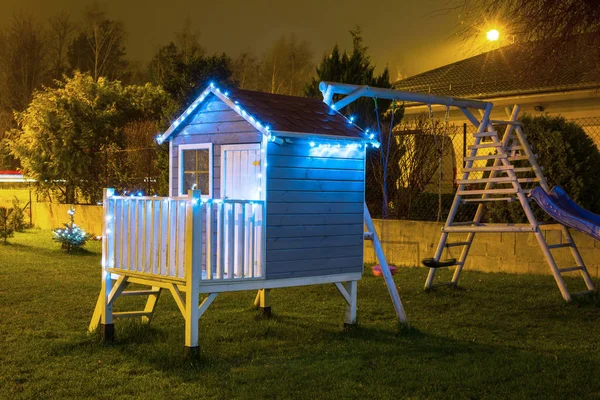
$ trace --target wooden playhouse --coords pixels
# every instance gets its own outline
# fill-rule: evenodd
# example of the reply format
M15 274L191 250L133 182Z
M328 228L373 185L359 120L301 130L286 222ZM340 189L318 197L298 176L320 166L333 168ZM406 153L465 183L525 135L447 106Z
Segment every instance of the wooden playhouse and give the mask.
M316 284L335 284L347 303L345 323L356 323L356 286L363 273L364 237L377 239L364 203L366 148L380 144L334 109L321 100L269 94L243 90L222 90L211 84L157 141L169 143L169 164L170 196L165 198L120 196L107 188L103 204L105 214L102 267L103 271L102 288L90 327L91 332L100 325L105 339L111 339L114 331L113 317L141 317L144 322L150 321L161 291L166 288L172 294L186 321L185 349L194 350L198 345L198 320L221 291L257 290L256 305L270 312L269 289ZM117 297L124 296L149 296L144 311L113 312L112 307ZM400 319L405 318L395 286L390 291ZM147 290L125 290L129 283L147 285ZM364 222L371 227L365 236ZM386 278L391 281L389 271L385 268Z

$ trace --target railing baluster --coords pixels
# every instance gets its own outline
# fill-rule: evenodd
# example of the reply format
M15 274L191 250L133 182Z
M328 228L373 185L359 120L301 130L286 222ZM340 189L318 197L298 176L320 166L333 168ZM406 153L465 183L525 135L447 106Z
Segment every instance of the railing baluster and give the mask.
M217 205L217 255L216 262L217 266L216 271L216 279L223 279L223 269L225 257L224 248L224 233L225 229L224 222L224 205L221 201Z
M144 200L136 200L136 206L138 210L138 215L137 248L137 272L145 272L144 267L145 256L144 247L145 238L146 234L145 225L145 219Z
M254 259L255 254L254 250L255 244L255 205L251 203L250 206L250 221L249 226L248 249L248 277L253 279L254 275Z
M246 227L246 207L244 203L240 203L241 212L238 215L238 246L237 250L238 256L238 272L240 277L243 278L245 273L245 253L246 249L245 242L246 237L245 233Z
M177 243L176 239L177 225L177 200L169 200L169 230L168 253L169 257L167 266L168 270L168 276L173 277L177 275L176 263L177 263L176 255Z
M227 210L227 223L228 227L227 232L227 242L226 246L227 250L227 278L231 280L234 276L234 253L235 223L234 219L235 205L232 203L228 203L229 206Z
M160 224L161 225L160 234L159 274L163 276L168 276L168 268L167 264L168 258L168 232L169 222L168 215L169 203L168 199L160 201L160 208L161 212L160 219L161 221Z
M152 273L156 275L160 273L159 263L160 245L161 222L160 205L161 202L156 200L152 200L153 224L153 242L151 250L152 250Z
M122 236L121 229L122 223L122 201L119 199L114 199L115 205L114 217L115 221L114 225L115 241L115 252L114 256L115 260L115 264L114 269L121 269L121 262L122 240Z
M137 242L137 200L130 200L130 224L129 247L129 256L130 260L129 271L137 271L137 254L136 250Z
M179 202L178 213L178 224L177 222L178 232L177 236L178 248L177 277L181 278L185 278L185 252L186 212L186 207L187 201L183 200Z
M212 268L213 270L213 221L213 203L211 202L205 204L206 210L206 256L205 260L206 270L206 279L209 280L213 279Z

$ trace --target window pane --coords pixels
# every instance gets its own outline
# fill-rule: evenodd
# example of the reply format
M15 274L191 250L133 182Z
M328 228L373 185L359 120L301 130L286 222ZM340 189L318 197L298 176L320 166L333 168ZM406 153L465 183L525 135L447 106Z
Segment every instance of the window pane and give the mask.
M199 173L197 174L198 184L198 189L201 190L201 194L204 195L208 195L209 193L209 174L207 173Z
M196 150L184 150L183 153L183 163L184 171L195 171L196 169Z
M185 195L187 194L188 190L192 190L194 184L196 184L196 174L194 173L184 173L184 180L182 189L182 194Z
M207 149L203 149L201 150L197 150L198 164L198 170L201 171L208 171L209 167L209 150Z

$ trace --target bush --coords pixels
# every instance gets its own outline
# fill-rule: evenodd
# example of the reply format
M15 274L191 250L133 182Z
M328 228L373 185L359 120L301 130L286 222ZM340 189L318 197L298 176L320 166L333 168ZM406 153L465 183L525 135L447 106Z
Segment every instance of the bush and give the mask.
M600 213L600 186L597 182L600 169L600 152L593 141L587 135L582 127L559 116L542 116L536 117L524 116L521 120L526 135L534 153L538 155L538 164L543 167L543 173L550 187L559 185L581 206L595 213ZM509 221L514 222L527 222L519 202L509 204L498 202L486 206L485 219L491 222ZM541 209L534 207L534 213L538 219L543 221L550 219Z
M79 249L83 247L89 239L91 239L93 235L87 233L77 225L74 222L75 209L70 208L68 212L70 218L68 223L63 224L63 228L57 228L52 231L54 235L53 240L57 242L61 243L61 247L69 252L74 249Z
M10 223L10 220L13 210L6 207L0 207L0 238L3 239L3 243L6 244L8 238L13 236L14 231Z
M12 212L9 217L8 223L12 228L14 232L23 232L26 227L26 224L24 220L25 215L22 208L21 208L19 199L15 195L13 202Z

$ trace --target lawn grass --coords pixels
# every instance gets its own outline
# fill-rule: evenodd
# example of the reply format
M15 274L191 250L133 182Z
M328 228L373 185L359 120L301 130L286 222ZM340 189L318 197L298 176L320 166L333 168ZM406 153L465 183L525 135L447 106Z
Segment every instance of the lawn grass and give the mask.
M359 328L349 332L342 331L344 304L333 285L274 290L272 294L273 318L264 320L251 306L255 293L248 292L221 294L200 321L201 360L183 360L183 319L169 294L162 294L153 324L145 327L132 321L116 321L117 344L102 345L98 336L85 334L100 287L100 243L90 243L87 252L69 255L60 251L48 231L33 230L13 237L10 245L0 247L0 398L75 398L116 399L136 397L147 399L208 398L291 398L296 399L351 398L600 398L600 302L596 297L564 305L551 276L492 274L464 271L461 289L423 293L422 288L427 271L423 268L402 268L395 277L412 327L402 329L395 321L393 308L383 281L367 274L358 286ZM126 307L139 306L140 302L126 297Z

